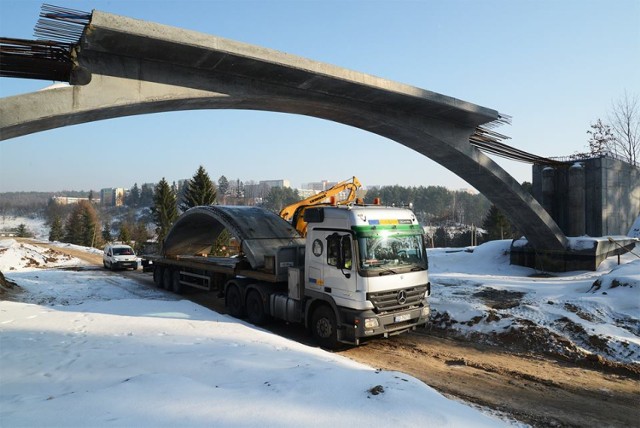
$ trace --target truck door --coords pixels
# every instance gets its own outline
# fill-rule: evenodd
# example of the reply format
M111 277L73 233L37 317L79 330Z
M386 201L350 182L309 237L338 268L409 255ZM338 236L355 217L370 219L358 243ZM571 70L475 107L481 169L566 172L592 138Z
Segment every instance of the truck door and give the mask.
M325 291L335 297L340 297L348 299L354 299L356 288L356 275L354 270L353 255L353 243L350 234L333 233L326 236L327 252L326 263L324 267L324 275Z

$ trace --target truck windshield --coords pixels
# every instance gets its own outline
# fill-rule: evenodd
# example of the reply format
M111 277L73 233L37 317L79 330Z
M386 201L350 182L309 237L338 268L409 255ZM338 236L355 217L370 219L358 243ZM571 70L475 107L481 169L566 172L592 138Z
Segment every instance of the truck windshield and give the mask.
M357 237L359 249L359 266L360 270L368 273L378 273L384 271L394 273L398 270L405 272L408 270L418 270L427 269L427 260L423 245L423 240L421 235L411 234L403 234L385 233L383 232L374 236L361 236Z

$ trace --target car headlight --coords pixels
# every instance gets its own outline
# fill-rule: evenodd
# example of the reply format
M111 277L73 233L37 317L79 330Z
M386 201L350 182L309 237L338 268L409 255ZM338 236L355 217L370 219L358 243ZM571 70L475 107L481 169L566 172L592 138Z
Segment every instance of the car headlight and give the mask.
M377 318L368 318L364 320L364 323L365 329L370 329L375 328L379 326L379 323Z
M424 306L422 309L421 316L424 317L428 317L430 313L430 307L428 306Z

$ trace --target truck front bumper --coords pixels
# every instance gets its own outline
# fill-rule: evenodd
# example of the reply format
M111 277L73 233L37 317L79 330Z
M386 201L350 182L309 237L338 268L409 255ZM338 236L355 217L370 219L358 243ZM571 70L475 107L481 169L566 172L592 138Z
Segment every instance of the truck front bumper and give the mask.
M423 326L428 322L430 310L428 305L416 307L384 314L377 314L372 311L354 311L342 308L341 313L341 323L338 333L338 340L345 343L358 344L364 339L379 336L388 337L394 335Z

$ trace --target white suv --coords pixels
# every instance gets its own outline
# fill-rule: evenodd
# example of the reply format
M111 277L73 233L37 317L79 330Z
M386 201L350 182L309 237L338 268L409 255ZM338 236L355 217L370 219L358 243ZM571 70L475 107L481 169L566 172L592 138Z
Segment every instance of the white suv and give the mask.
M133 249L130 246L122 244L109 244L104 248L103 261L103 266L111 270L132 268L133 270L137 270L138 264L138 260Z

